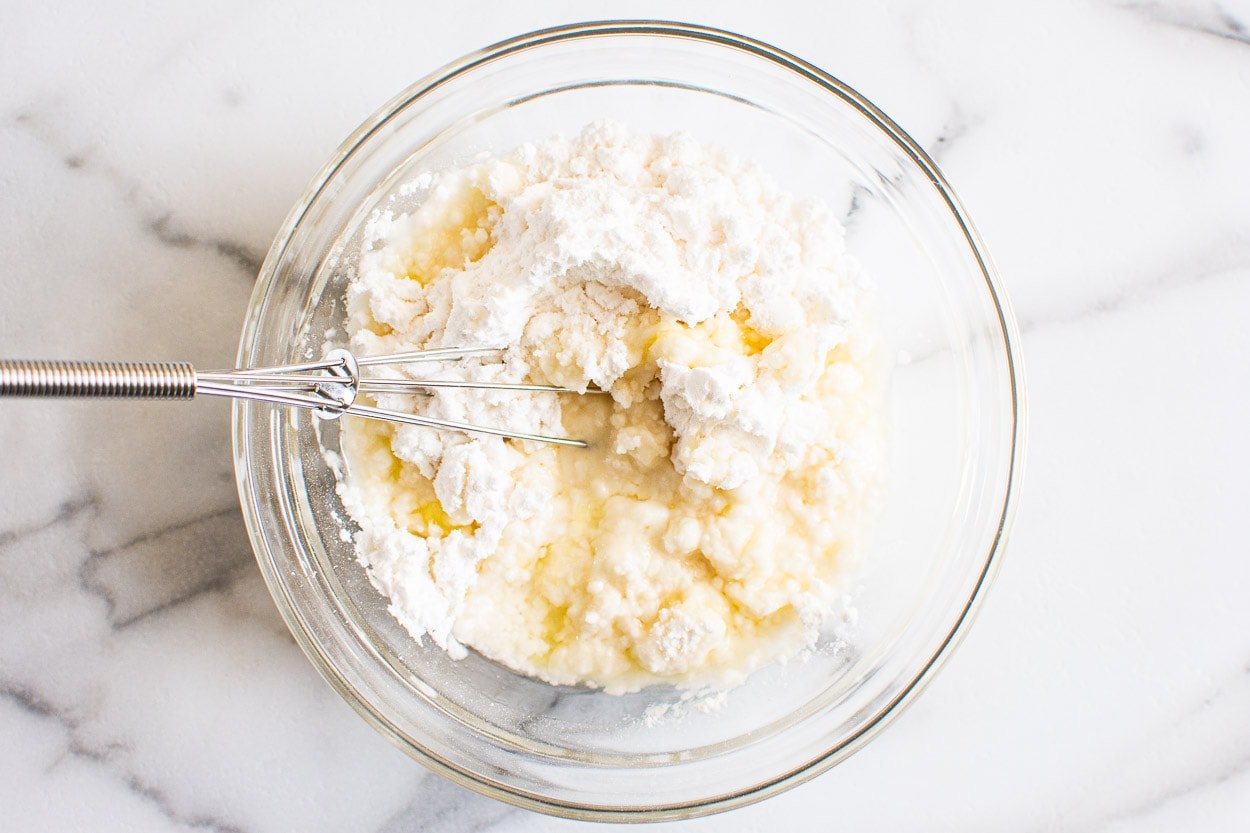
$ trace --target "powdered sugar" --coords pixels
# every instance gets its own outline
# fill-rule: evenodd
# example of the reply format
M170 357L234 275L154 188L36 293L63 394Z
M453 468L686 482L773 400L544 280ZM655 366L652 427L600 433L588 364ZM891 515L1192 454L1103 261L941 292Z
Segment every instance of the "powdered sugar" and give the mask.
M806 644L832 590L832 558L853 536L847 517L871 481L874 436L864 415L862 279L844 252L842 229L823 204L793 200L750 164L681 135L660 138L630 134L617 125L597 124L573 140L549 140L421 182L429 197L416 213L378 212L347 299L352 348L360 355L446 346L509 345L502 361L405 368L393 372L511 382L540 381L580 389L593 385L612 391L612 403L562 402L553 396L462 390L441 392L418 403L427 416L553 434L602 433L594 449L568 458L548 448L416 427L347 426L345 505L361 525L357 551L397 617L411 633L459 653L461 640L520 669L558 681L585 681L626 689L652 678L680 680L717 669L738 674ZM791 562L780 562L750 540L765 532L790 550ZM378 396L381 407L412 409L410 396Z

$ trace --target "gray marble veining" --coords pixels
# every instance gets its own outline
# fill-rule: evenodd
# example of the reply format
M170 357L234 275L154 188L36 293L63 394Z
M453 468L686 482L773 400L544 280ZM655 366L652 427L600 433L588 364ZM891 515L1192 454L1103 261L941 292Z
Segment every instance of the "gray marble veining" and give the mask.
M583 17L684 17L768 39L834 72L882 106L937 157L995 254L1025 331L1032 435L1024 505L1002 574L967 642L916 705L866 750L816 781L754 807L660 830L750 832L767 830L1098 831L1242 830L1250 811L1250 581L1243 520L1250 491L1250 327L1250 6L1244 2L818 3L685 2L496 4L486 16L456 8L384 2L309 6L278 0L223 8L206 4L110 10L107 26L93 9L55 2L8 10L0 59L0 289L0 355L189 359L202 366L230 366L253 277L285 213L338 142L380 103L435 66L505 35ZM224 404L17 403L0 409L0 829L180 831L549 831L579 827L498 804L424 771L373 733L318 677L285 630L253 562L235 497Z

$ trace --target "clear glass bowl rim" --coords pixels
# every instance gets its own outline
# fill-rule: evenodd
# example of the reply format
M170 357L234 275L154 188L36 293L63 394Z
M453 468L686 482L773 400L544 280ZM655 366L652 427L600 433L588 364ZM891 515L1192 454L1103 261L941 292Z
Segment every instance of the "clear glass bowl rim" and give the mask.
M239 366L248 366L266 298L272 288L280 258L309 209L348 158L398 111L453 79L495 59L548 43L612 35L661 36L717 44L771 61L850 104L887 136L927 177L947 205L977 263L997 315L1005 352L1011 417L1009 466L996 531L979 576L957 619L937 649L908 684L854 734L818 756L749 789L703 801L643 808L618 809L565 802L510 787L452 766L395 731L385 717L365 702L318 644L318 640L288 599L284 580L272 561L262 556L267 550L258 509L251 499L249 441L244 430L245 403L235 403L232 429L236 477L245 523L264 581L289 631L319 673L358 714L395 745L431 769L470 789L516 806L558 816L595 821L661 821L700 816L745 806L791 788L825 772L861 748L902 712L927 685L965 635L999 567L1018 504L1025 449L1026 415L1019 331L998 274L985 245L957 195L928 153L884 112L857 91L815 65L765 42L717 28L671 20L595 20L546 28L509 38L466 55L421 78L381 107L342 143L293 207L271 245L250 298L238 354Z

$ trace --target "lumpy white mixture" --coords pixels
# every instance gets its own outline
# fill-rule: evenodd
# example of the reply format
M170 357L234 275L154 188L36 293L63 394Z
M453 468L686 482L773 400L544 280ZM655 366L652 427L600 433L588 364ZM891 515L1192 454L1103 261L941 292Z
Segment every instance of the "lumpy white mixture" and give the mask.
M812 643L839 590L840 568L861 536L879 465L879 395L865 279L844 251L844 230L824 203L788 196L753 165L680 134L664 137L632 134L611 123L591 125L574 139L553 139L438 175L417 211L376 216L348 300L351 347L359 356L445 346L508 345L504 358L407 366L395 371L417 378L464 378L602 388L610 397L441 390L430 396L376 396L379 405L443 418L588 440L585 450L376 422L345 419L343 501L360 527L355 539L360 560L406 630L461 657L466 646L522 672L556 683L586 683L619 693L662 681L685 686L733 685L762 664L786 659Z

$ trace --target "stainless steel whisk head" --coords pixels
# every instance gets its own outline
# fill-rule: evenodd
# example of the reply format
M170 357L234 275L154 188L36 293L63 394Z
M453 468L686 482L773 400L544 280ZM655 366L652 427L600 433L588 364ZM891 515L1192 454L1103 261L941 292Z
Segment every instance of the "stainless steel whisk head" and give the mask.
M201 395L260 401L307 409L322 419L337 419L343 415L576 447L587 447L583 441L427 417L412 413L357 404L359 393L407 394L446 388L469 388L507 391L580 394L584 392L557 386L436 379L427 380L366 378L360 369L369 367L459 360L466 357L502 353L505 347L452 347L358 358L346 349L333 349L318 361L272 367L199 372L186 362L113 362L37 360L0 360L0 397L70 397L188 399ZM584 393L601 394L606 392L592 389Z

